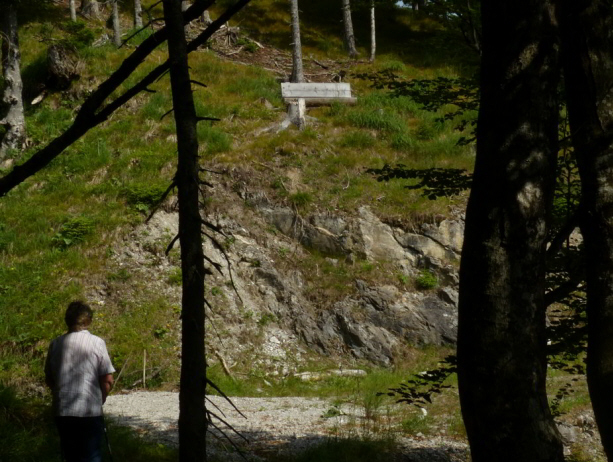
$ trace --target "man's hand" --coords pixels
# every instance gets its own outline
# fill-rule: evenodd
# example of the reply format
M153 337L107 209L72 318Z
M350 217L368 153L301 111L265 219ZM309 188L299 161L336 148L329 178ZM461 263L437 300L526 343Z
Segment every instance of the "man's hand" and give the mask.
M103 404L104 404L109 393L112 388L114 382L113 375L111 374L105 374L107 375L100 376L99 379L100 388L102 393L102 400Z

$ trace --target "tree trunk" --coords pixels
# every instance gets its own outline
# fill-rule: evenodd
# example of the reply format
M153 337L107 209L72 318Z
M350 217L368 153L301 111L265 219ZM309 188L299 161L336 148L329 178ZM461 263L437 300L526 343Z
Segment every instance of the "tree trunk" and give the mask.
M297 83L304 82L301 42L299 13L298 0L290 0L291 22L293 44L292 42L292 59L293 65L291 78L291 82Z
M549 409L546 391L545 272L545 255L549 213L553 197L557 148L557 123L558 109L556 94L559 73L557 54L557 32L550 2L539 0L505 0L497 2L482 2L484 46L481 68L481 101L478 122L477 155L472 189L466 214L465 240L461 258L458 342L458 376L461 405L473 462L560 462L564 460L561 440Z
M165 27L156 31L142 42L136 49L107 80L101 83L87 99L81 105L71 126L47 145L37 151L22 163L16 166L8 173L0 177L0 197L5 195L17 186L44 168L90 129L104 122L120 108L137 95L144 91L168 71L170 66L169 60L157 66L139 81L115 99L109 97L118 89L151 52L167 39L168 31ZM215 21L188 44L188 52L194 51L205 44L230 18L248 4L251 0L239 0L230 7ZM195 8L190 13L186 13L188 21L196 19L205 9L211 6L214 0L208 0L197 3Z
M81 13L84 17L95 19L99 19L100 13L99 4L97 0L82 0L81 7Z
M196 110L194 104L187 58L187 50L181 6L181 0L163 0L164 14L168 32L168 47L172 95L178 146L178 164L176 176L179 201L179 230L181 249L182 285L182 359L181 368L179 430L179 462L201 462L206 460L206 449L205 438L207 427L205 403L206 371L204 333L205 312L204 301L204 280L205 274L199 205L199 172Z
M134 25L136 29L142 28L143 24L142 17L142 7L141 0L134 0Z
M412 3L412 8L414 11L418 11L423 10L425 4L424 0L413 0Z
M0 125L4 126L6 132L0 142L0 161L6 156L8 150L20 149L25 141L26 133L22 91L23 87L20 69L20 52L18 36L18 25L16 3L8 2L0 14L0 31L2 39L1 53L4 88L0 107L3 117L0 121Z
M345 36L345 41L349 56L349 57L354 59L358 57L358 53L355 44L355 39L352 22L350 0L342 0L343 19Z
M113 37L114 46L119 47L122 45L121 32L121 28L119 14L118 0L113 0L112 7L112 15Z
M572 138L582 183L582 204L584 211L581 227L584 238L587 266L586 278L587 286L588 340L587 373L588 386L596 420L608 460L613 462L613 400L610 395L613 388L613 191L611 187L613 180L613 84L611 78L611 68L613 64L613 44L610 37L613 26L613 16L608 2L603 0L580 2L566 0L561 2L560 22L563 32L563 51L567 102Z
M302 55L300 31L300 26L298 0L290 0L290 6L293 42L292 47L293 52L292 55L293 63L292 74L290 80L294 83L300 83L304 81ZM305 116L306 108L304 99L297 99L289 102L288 107L288 118L301 130L306 126Z
M70 17L73 22L76 22L77 19L76 14L76 0L69 0L69 5Z
M201 22L207 26L212 23L212 18L211 20L210 14L208 10L206 10L202 13L201 18Z
M374 63L376 52L376 32L375 9L375 4L374 0L371 0L370 11L370 36L371 40L370 47L370 56L369 61Z

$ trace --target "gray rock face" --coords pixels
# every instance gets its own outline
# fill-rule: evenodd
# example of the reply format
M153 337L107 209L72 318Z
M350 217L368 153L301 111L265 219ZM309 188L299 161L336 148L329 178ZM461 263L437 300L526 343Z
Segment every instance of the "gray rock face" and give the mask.
M207 279L207 285L215 289L214 309L210 316L223 319L224 339L211 334L209 341L216 350L224 353L228 363L242 361L253 367L277 374L289 374L298 367L300 359L309 351L341 359L349 356L385 366L391 365L400 351L408 346L453 344L457 335L457 272L455 268L461 243L462 222L445 220L438 225L431 224L410 232L384 224L368 207L360 207L357 216L338 216L324 212L304 218L288 207L274 207L263 194L242 192L240 194L251 207L245 207L244 203L225 199L234 206L224 209L222 214L211 213L206 219L223 228L232 242L225 257L210 241L205 244L205 254L223 268ZM441 285L436 291L417 292L404 285L400 288L388 283L370 283L358 279L349 294L342 299L315 302L306 291L305 277L295 262L308 257L305 249L313 249L329 257L325 260L329 266L347 265L359 260L375 263L383 261L398 268L398 274L412 276L427 268L436 273ZM119 255L117 264L125 267L133 264L146 267L152 258L168 274L174 264L165 260L161 252L151 255L147 249L163 249L177 228L175 213L160 212L141 230L134 233L135 241ZM178 303L181 297L177 287L168 293ZM265 232L272 224L280 233Z

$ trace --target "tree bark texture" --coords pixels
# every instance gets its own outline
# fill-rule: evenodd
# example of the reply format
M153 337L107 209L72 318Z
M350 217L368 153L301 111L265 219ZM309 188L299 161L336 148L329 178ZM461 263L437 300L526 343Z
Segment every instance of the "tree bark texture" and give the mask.
M304 82L303 67L301 42L300 29L299 9L298 0L290 0L291 25L292 31L292 60L293 66L292 71L291 82L298 83Z
M179 462L201 462L206 460L205 439L207 424L205 404L206 371L205 352L204 257L202 248L201 219L199 208L199 174L197 128L197 118L194 104L187 58L187 44L185 39L181 0L163 0L164 14L168 32L168 47L172 95L178 146L178 164L175 180L178 188L179 208L179 232L181 248L182 288L182 351L180 393L179 436Z
M581 228L584 238L587 266L586 276L587 288L588 337L587 375L588 386L597 424L608 460L613 462L613 400L611 396L613 388L613 75L613 16L609 2L602 0L593 0L582 2L562 0L560 11L560 24L563 31L563 57L568 108L572 139L581 177L583 210Z
M137 95L144 91L169 69L169 60L159 65L137 83L122 94L106 104L105 102L145 59L150 53L167 39L167 28L162 28L143 41L129 57L124 60L120 67L89 96L82 104L71 126L63 133L35 153L26 161L16 166L7 174L0 178L0 197L5 195L28 178L44 168L67 148L92 128L107 120L118 109ZM200 47L234 15L252 0L239 0L221 15L211 25L188 44L188 52L192 52ZM213 0L196 0L193 5L184 15L184 22L191 21L201 15L204 10L212 5Z
M112 5L112 15L113 37L114 46L119 47L122 45L121 32L121 28L119 14L119 9L118 0L113 0Z
M464 246L461 258L458 342L458 374L461 408L474 462L560 462L564 460L561 440L549 409L546 391L545 255L549 213L553 196L557 148L558 33L549 0L505 0L497 2L482 2L484 45L481 72L481 98L477 137L477 154L473 184L467 210Z
M351 12L350 0L342 0L343 21L344 27L345 42L348 52L350 58L357 58L358 54L355 43L355 39L352 21Z
M4 86L0 108L2 117L0 123L5 129L5 133L0 142L0 161L6 156L8 150L20 149L25 141L26 133L22 91L23 87L20 68L20 52L18 34L18 22L16 4L8 1L0 15L0 31L2 35L1 55Z
M134 25L137 29L142 27L143 26L142 15L142 7L141 0L134 0Z
M99 19L100 13L99 4L97 0L82 0L81 7L81 13L84 17L95 19Z
M69 0L69 7L70 17L73 22L74 22L77 20L76 11L76 0Z
M369 61L374 63L376 54L376 29L375 6L375 1L371 0L370 9L370 54Z

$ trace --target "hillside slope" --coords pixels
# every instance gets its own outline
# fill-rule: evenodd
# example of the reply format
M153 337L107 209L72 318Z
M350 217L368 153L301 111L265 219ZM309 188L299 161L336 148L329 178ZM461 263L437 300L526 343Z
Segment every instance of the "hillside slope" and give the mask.
M450 35L426 19L412 18L407 11L397 11L398 25L415 34L396 49L387 35L387 54L374 64L348 61L322 44L338 40L328 34L333 23L315 21L326 4L317 1L305 11L305 34L319 34L324 41L307 43L310 67L329 73L345 69L359 101L355 107L332 106L312 110L309 114L317 119L305 130L268 131L285 117L278 84L285 71L281 58L285 52L269 45L282 42L284 2L254 2L238 21L243 30L260 31L252 37L262 46L248 47L249 37L239 36L237 42L215 41L189 58L194 78L208 85L196 93L198 113L222 120L199 128L203 166L211 172L207 179L214 184L205 213L226 230L225 247L228 260L211 246L208 253L225 268L208 283L215 325L209 329L210 344L243 374L262 367L257 358L243 354L250 349L262 354L266 374L280 374L303 370L322 354L330 364L348 361L384 365L415 362L415 345L452 343L454 292L462 198L431 201L403 188L406 182L378 183L365 169L400 162L412 167L446 166L471 168L472 149L458 146L452 121L438 120L449 108L431 114L407 97L395 97L351 76L359 72L392 69L408 78L461 74L448 64L437 68L438 58L451 64L460 54L445 60L441 51L432 51L432 62L412 61L420 35L434 43ZM170 117L162 117L171 107L167 80L163 79L153 87L158 93L140 95L102 126L89 133L43 171L0 200L0 314L1 328L0 381L40 390L42 362L48 340L63 330L61 319L65 304L78 296L90 300L97 310L96 331L108 340L115 366L124 370L124 387L138 382L139 368L134 359L147 351L151 385L174 384L177 379L179 293L176 249L164 256L174 230L172 197L148 225L143 221L172 178L175 163L174 128ZM26 157L60 133L68 124L79 102L112 71L131 49L116 49L100 40L105 31L102 21L75 28L66 23L66 10L55 5L50 13L22 25L23 67L27 95L36 95L45 81L45 41L78 40L83 74L68 90L49 92L41 104L27 107L30 144ZM131 81L164 57L163 46ZM411 334L418 325L431 334ZM19 158L8 160L2 167L8 170ZM259 64L279 62L277 70ZM451 291L441 290L441 284L450 284Z

